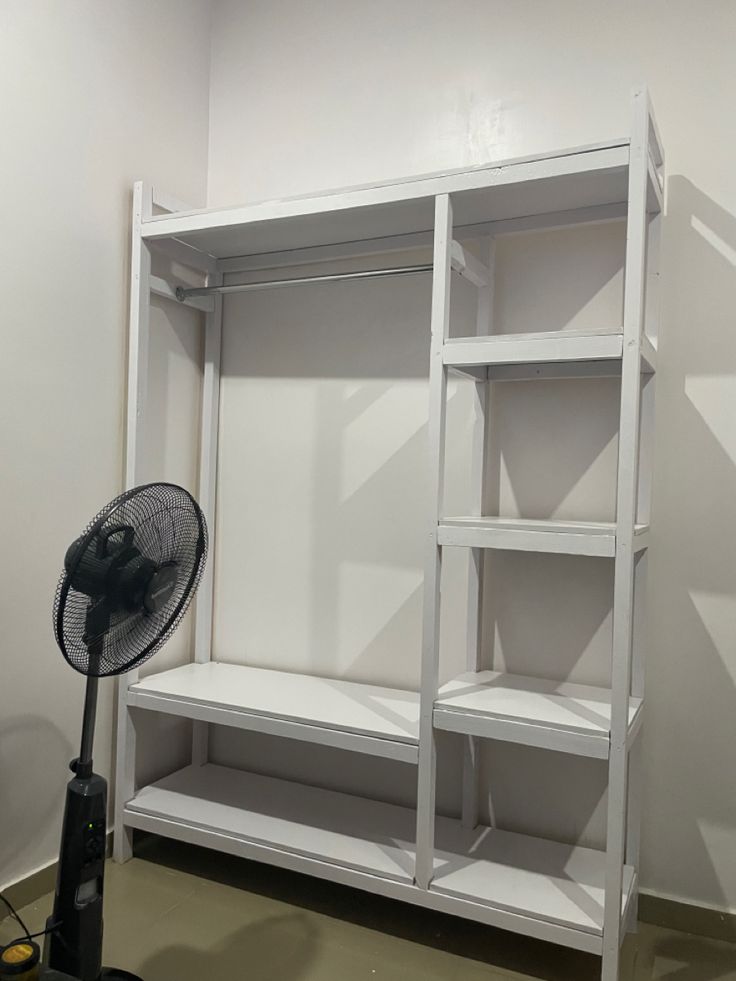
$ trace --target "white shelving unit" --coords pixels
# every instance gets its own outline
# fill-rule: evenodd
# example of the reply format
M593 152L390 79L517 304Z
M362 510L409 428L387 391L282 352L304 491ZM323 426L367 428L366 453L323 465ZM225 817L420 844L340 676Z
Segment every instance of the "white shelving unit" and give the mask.
M134 195L126 482L139 483L148 355L149 306L152 293L204 312L205 343L199 496L210 527L214 528L222 295L238 289L225 275L318 262L384 254L388 265L358 275L432 275L429 435L433 519L427 533L421 678L412 692L223 663L212 659L212 558L197 599L193 663L141 679L134 672L120 680L116 777L115 859L130 858L135 827L293 869L601 955L603 981L617 981L622 936L636 925L640 760L636 748L643 714L642 594L648 544L650 456L656 352L656 289L664 157L645 90L634 93L631 134L612 142L446 174L226 209L192 211L141 182ZM483 459L489 384L504 380L611 376L621 377L616 519L611 523L498 517L484 514ZM481 636L484 555L489 548L603 557L614 562L612 684L609 690L482 669ZM627 227L623 323L600 330L493 334L492 316L494 238L509 232L624 219ZM479 823L479 740L494 739L607 761L609 781L606 849L599 851L487 827ZM413 809L214 765L208 761L208 724L231 726L417 765L418 806ZM447 516L442 506L448 373L473 379L480 422L473 437L475 507L469 515ZM149 786L136 785L134 709L178 715L195 721L191 765ZM466 548L469 558L467 671L439 688L440 571L445 548ZM465 738L462 821L435 816L436 732L458 732ZM453 274L478 288L477 334L450 337L450 293ZM192 271L200 286L151 274L151 253L159 253ZM433 245L432 265L400 266L403 251ZM481 262L463 244L470 238L488 240L487 261Z

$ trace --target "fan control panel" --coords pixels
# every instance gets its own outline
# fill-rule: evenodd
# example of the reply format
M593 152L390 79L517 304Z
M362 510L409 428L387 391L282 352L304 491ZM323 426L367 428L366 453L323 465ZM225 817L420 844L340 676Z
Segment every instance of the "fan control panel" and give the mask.
M104 859L105 849L105 819L99 819L86 822L83 832L83 851L85 864L90 864Z

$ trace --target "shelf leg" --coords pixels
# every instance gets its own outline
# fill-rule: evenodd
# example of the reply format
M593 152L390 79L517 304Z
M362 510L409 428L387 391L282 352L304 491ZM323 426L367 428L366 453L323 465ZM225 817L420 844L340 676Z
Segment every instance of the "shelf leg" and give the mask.
M132 216L131 287L129 322L125 454L125 489L134 488L140 481L144 422L148 381L151 253L141 236L142 221L152 215L153 202L151 185L136 181L134 185ZM135 794L136 733L134 720L127 702L127 688L137 680L138 672L134 670L117 679L117 725L115 754L114 859L121 863L132 857L132 829L125 827L123 814L125 805Z
M443 363L443 343L449 332L452 228L452 209L449 195L437 195L435 204L434 257L432 298L428 433L429 439L429 469L432 491L429 503L431 522L426 538L424 580L419 752L417 798L417 849L415 879L420 888L427 889L433 876L436 781L436 746L433 722L433 711L438 689L441 555L437 532L438 520L442 513L444 473L447 373Z
M614 572L611 735L609 769L602 981L619 981L620 949L622 938L622 890L629 810L628 793L628 724L632 677L632 651L634 600L634 530L638 507L640 410L641 406L641 348L645 314L647 235L647 203L649 107L646 89L634 93L629 173L624 303L624 347L622 366L616 510L616 550Z

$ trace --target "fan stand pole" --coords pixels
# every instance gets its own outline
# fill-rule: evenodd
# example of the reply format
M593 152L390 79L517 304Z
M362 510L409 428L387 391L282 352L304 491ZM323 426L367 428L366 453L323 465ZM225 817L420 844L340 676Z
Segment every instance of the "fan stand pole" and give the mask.
M97 705L98 685L99 679L95 676L87 676L81 742L79 758L76 762L75 771L79 778L85 778L92 775L92 755Z
M92 758L97 706L99 676L104 646L104 634L109 627L110 619L108 608L104 602L98 602L90 605L87 615L87 630L94 638L88 645L88 667L83 714L80 754L73 769L78 777L83 779L92 775Z

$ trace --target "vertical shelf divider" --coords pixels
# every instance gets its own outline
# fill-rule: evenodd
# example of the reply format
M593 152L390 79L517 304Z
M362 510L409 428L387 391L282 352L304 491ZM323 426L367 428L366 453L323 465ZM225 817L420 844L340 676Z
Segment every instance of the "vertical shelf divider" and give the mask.
M485 507L486 487L485 471L487 455L486 450L489 428L490 382L485 378L474 383L474 418L471 453L471 515L483 515ZM468 671L476 672L482 668L483 646L483 612L485 552L482 548L470 548L468 561L467 651L466 666ZM481 740L468 734L463 740L462 824L471 830L479 824ZM477 287L476 335L493 334L495 238L489 236L485 256L488 273L487 282Z
M427 890L433 873L436 787L436 745L433 721L433 709L438 690L441 554L441 548L438 543L438 523L443 507L446 414L447 370L443 362L443 344L449 333L451 273L451 257L453 222L451 200L448 194L436 195L435 207L429 385L429 471L431 483L429 506L429 527L426 534L423 603L419 752L417 798L417 845L415 879L418 887Z
M644 328L647 246L647 192L649 153L650 112L647 91L643 89L634 92L630 149L624 299L623 346L621 385L616 507L616 551L614 565L611 732L609 764L602 981L618 981L622 935L622 890L629 810L629 780L628 723L629 701L632 690L632 657L635 559L634 534L639 498L639 440L641 397L641 351Z
M217 458L219 423L219 409L223 300L221 294L214 294L214 309L205 316L204 362L203 371L198 492L200 505L204 514L209 533L208 558L196 598L194 637L194 659L198 664L211 661L213 618L217 475ZM192 732L192 762L201 766L207 762L209 725L202 721L194 721ZM223 275L219 271L207 275L206 286L223 285Z
M132 220L131 285L129 317L125 457L125 490L135 487L141 480L142 447L144 438L145 410L148 381L151 257L150 248L141 235L142 222L151 216L153 208L153 191L151 185L143 182L135 182L133 194ZM136 737L134 720L127 699L127 688L138 680L138 670L134 669L118 678L116 687L117 707L117 724L115 758L116 779L114 816L114 856L116 861L123 862L132 857L132 829L125 826L123 813L126 802L135 794Z

